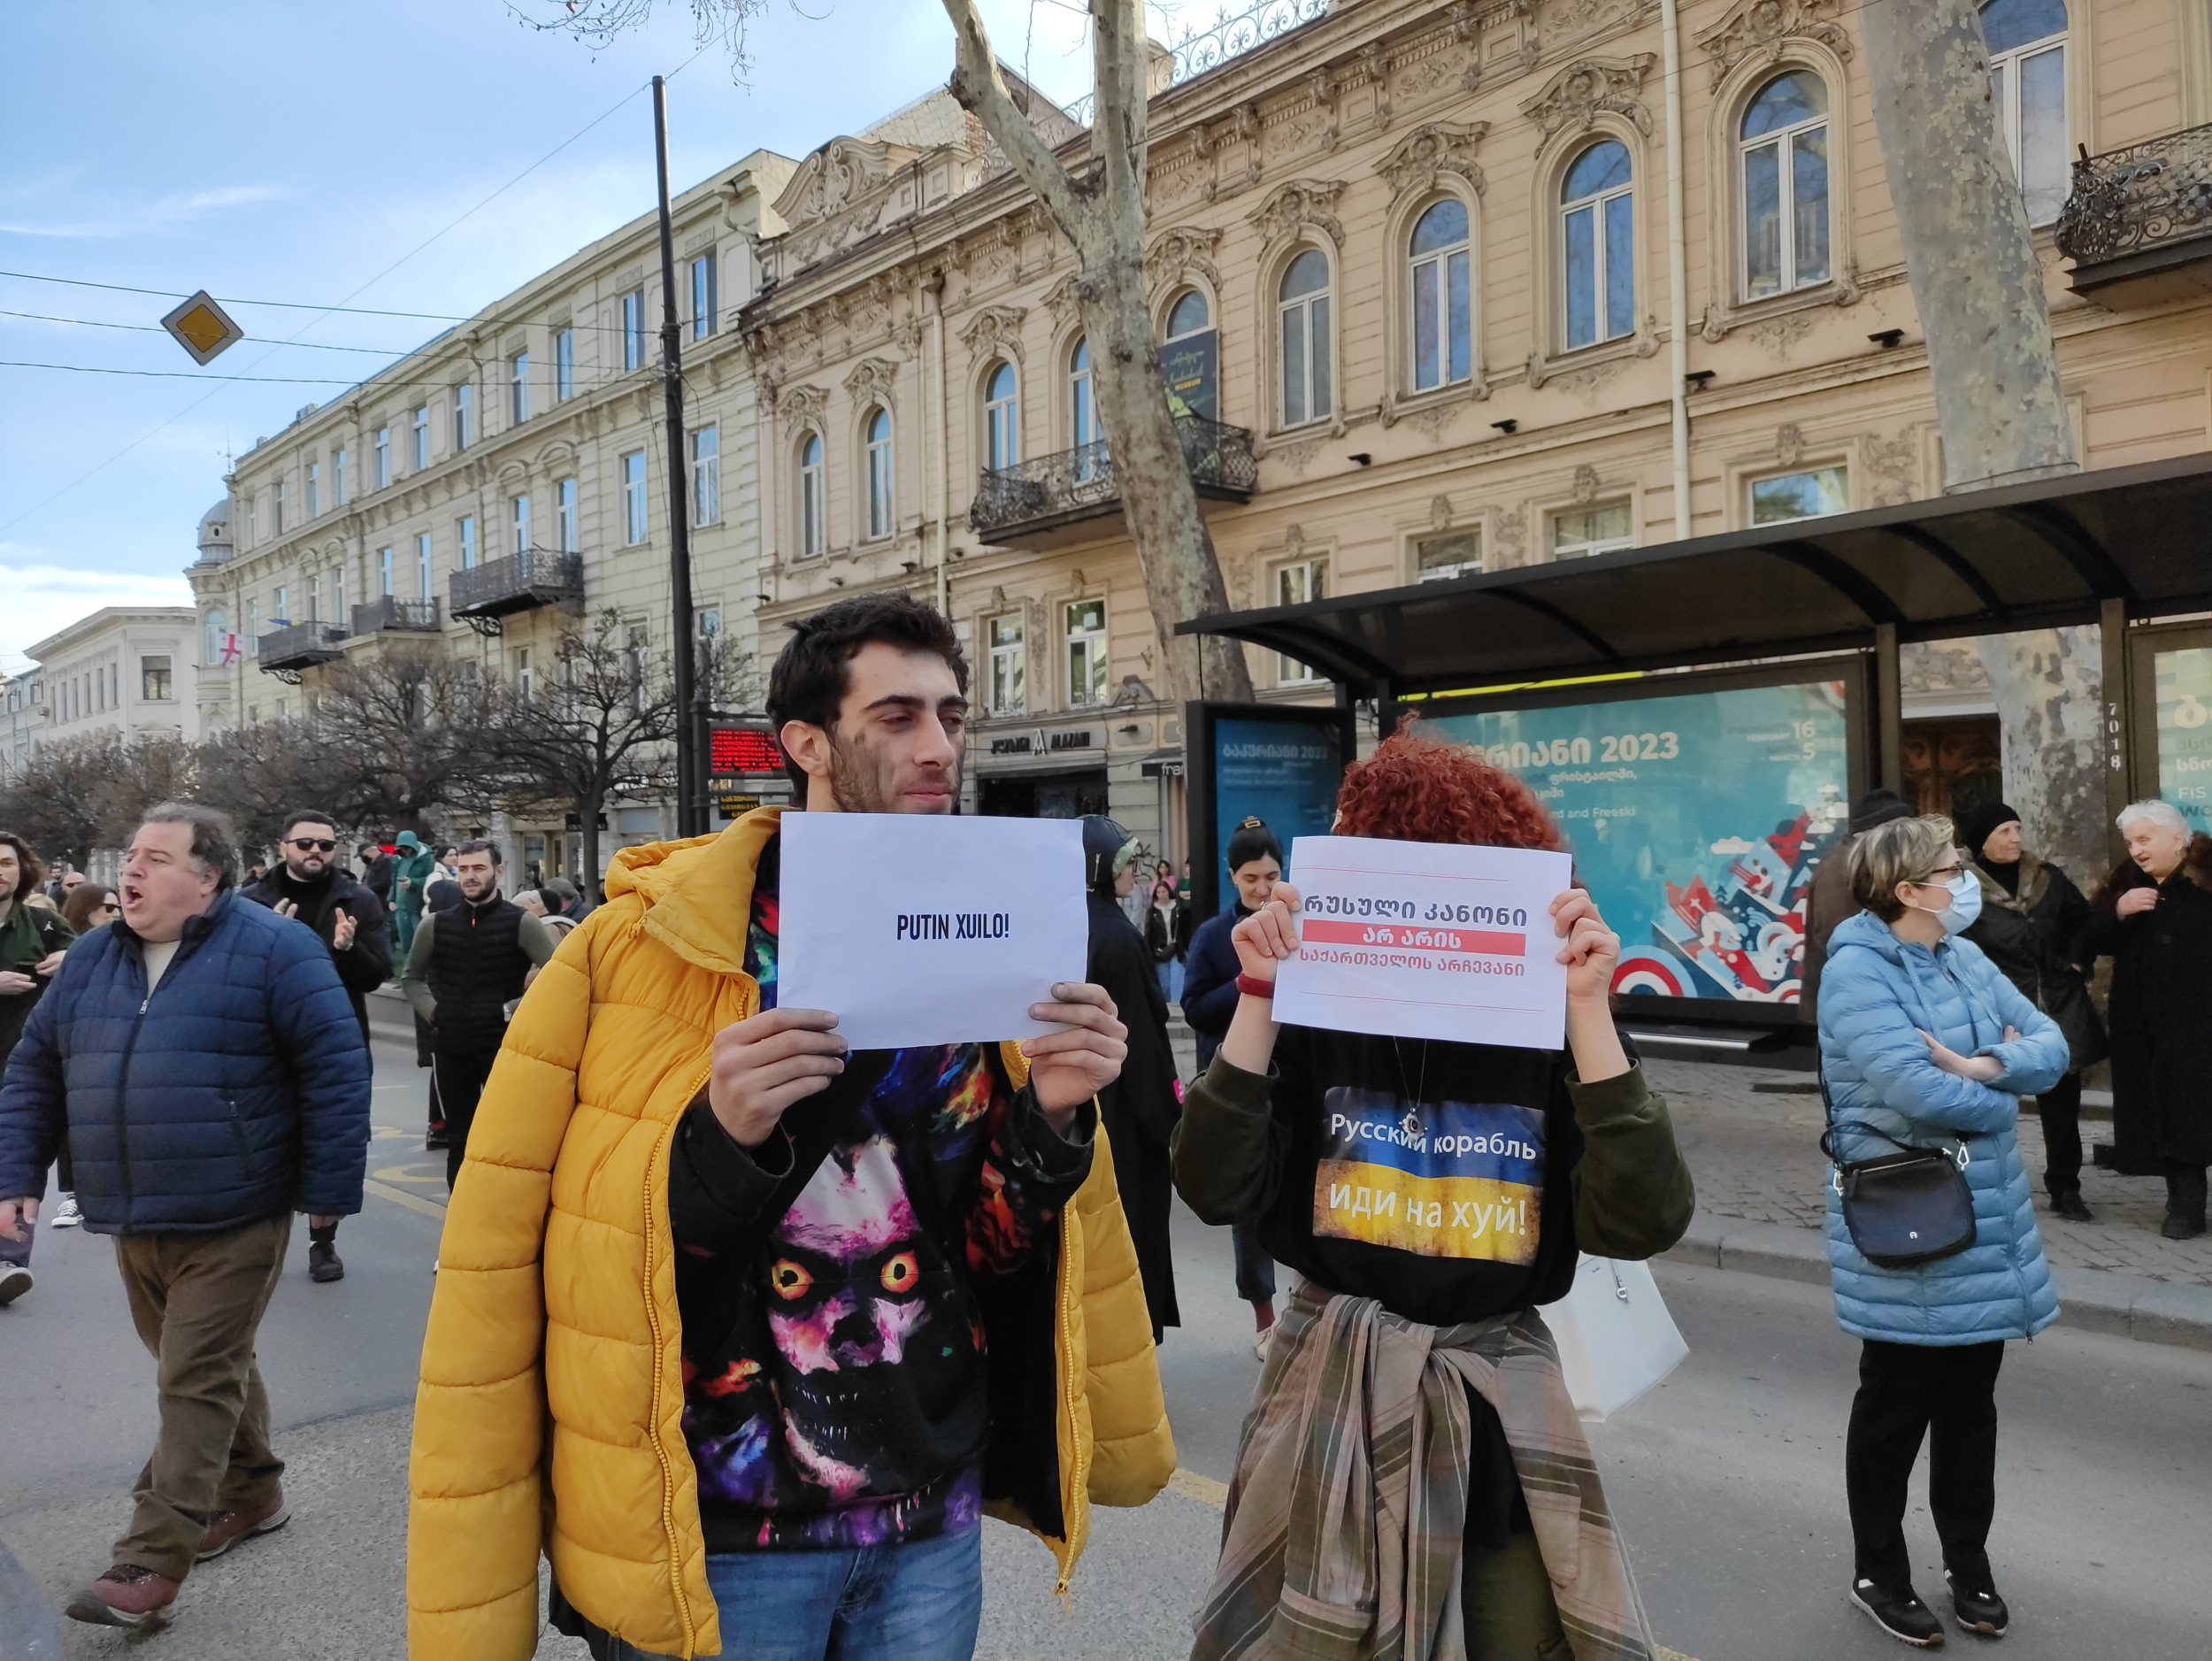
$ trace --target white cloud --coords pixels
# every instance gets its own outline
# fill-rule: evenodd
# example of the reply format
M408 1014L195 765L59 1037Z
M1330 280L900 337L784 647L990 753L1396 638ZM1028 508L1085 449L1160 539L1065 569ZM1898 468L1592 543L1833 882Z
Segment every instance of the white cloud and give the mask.
M24 236L61 239L109 239L142 233L154 227L189 222L217 210L283 199L292 194L288 188L269 185L241 185L171 194L135 210L123 209L121 217L99 219L50 221L20 221L0 223L0 232Z
M193 603L189 584L183 577L93 572L46 562L39 557L47 551L19 544L0 543L0 590L9 596L9 604L0 615L0 673L15 673L30 665L27 649L101 607L121 605L188 605Z
M1757 844L1741 838L1731 837L1720 840L1711 844L1709 850L1714 856L1729 857L1739 857L1755 852Z

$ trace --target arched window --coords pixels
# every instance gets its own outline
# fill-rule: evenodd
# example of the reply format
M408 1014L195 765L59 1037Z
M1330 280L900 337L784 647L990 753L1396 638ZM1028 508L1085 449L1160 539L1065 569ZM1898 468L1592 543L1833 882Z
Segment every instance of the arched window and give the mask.
M203 663L210 666L220 665L226 662L225 651L228 635L228 627L226 615L221 610L212 610L207 615L205 649Z
M1210 305L1206 293L1195 288L1185 289L1174 301L1168 312L1164 339L1170 342L1204 331L1211 326Z
M1103 435L1098 424L1092 359L1086 339L1079 339L1071 352L1069 375L1071 447L1074 452L1074 476L1080 481L1096 477L1106 462L1102 449Z
M1992 0L1980 9L1994 97L2032 226L2055 221L2070 191L2064 45L2069 19L2063 0Z
M864 425L868 537L872 540L893 535L896 526L894 488L892 421L887 411L879 406L871 410Z
M990 371L986 381L986 401L985 405L987 466L995 471L1010 467L1019 459L1017 375L1012 365L1001 361Z
M825 505L822 440L818 433L807 432L801 445L799 472L800 554L802 558L819 555L825 548Z
M1333 407L1331 385L1329 266L1325 256L1317 249L1307 248L1292 261L1279 286L1279 328L1281 381L1281 425L1286 428L1328 418Z
M1747 109L1740 128L1744 239L1744 296L1752 300L1827 281L1831 273L1827 93L1822 79L1802 70L1786 73L1765 83Z
M1635 307L1632 167L1628 150L1617 141L1602 140L1583 150L1568 170L1562 189L1563 270L1564 274L1565 342L1569 350L1633 333Z
M1410 239L1410 318L1413 381L1417 391L1470 379L1471 371L1471 335L1469 214L1463 201L1446 197L1427 209L1416 223Z

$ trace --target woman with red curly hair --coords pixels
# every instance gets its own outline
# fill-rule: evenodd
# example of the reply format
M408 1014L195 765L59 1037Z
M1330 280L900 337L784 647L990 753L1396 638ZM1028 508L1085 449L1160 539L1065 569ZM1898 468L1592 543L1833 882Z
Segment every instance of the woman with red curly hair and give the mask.
M1197 1621L1193 1661L1302 1653L1324 1635L1346 1651L1502 1661L1647 1657L1656 1652L1539 1307L1566 1296L1580 1250L1640 1260L1671 1246L1689 1223L1694 1192L1663 1101L1650 1091L1613 1025L1609 992L1620 946L1586 891L1570 888L1549 906L1569 987L1561 1051L1367 1035L1278 1025L1271 1004L1277 967L1297 950L1298 894L1285 882L1233 931L1240 996L1225 1038L1187 1102L1172 1153L1178 1190L1205 1222L1255 1225L1271 1254L1302 1278L1276 1332L1241 1443L1217 1577ZM1465 749L1401 730L1346 773L1335 834L1402 841L1557 850L1560 830L1525 784Z

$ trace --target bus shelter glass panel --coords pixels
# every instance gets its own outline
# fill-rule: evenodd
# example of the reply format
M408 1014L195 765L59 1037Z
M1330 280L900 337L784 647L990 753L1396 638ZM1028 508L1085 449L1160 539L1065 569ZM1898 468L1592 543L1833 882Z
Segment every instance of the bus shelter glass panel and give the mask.
M1624 943L1613 989L1624 994L1789 1005L1800 997L1806 895L1814 867L1847 823L1849 736L1844 681L1724 688L1629 700L1438 712L1424 727L1480 748L1489 760L1523 778L1562 826L1580 876Z
M2158 795L2181 811L2193 832L2212 832L2212 646L2193 645L2154 653L2157 786Z

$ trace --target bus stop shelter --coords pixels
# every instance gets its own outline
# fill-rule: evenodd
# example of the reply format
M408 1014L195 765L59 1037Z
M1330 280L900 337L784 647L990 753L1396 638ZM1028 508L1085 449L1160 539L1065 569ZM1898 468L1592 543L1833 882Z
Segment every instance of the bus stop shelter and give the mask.
M1479 711L1589 700L1658 698L1680 687L1786 681L1793 664L1833 677L1848 712L1835 729L1848 757L1849 790L1902 783L1899 648L1906 643L2080 625L2101 625L2107 820L2131 799L2163 792L2199 824L2208 811L2185 774L2201 765L2212 783L2212 726L2198 757L2187 733L2160 734L2159 698L2186 698L2179 721L2193 733L2212 712L2194 700L2190 676L2212 669L2212 456L2196 456L1830 517L1791 521L1652 547L1273 608L1210 615L1181 624L1178 633L1230 636L1310 665L1340 687L1340 702L1374 702L1387 731L1399 707L1476 711L1462 719L1491 742L1521 727L1479 720ZM1540 769L1556 744L1538 732L1533 750ZM1632 748L1633 733L1598 739L1601 749Z

